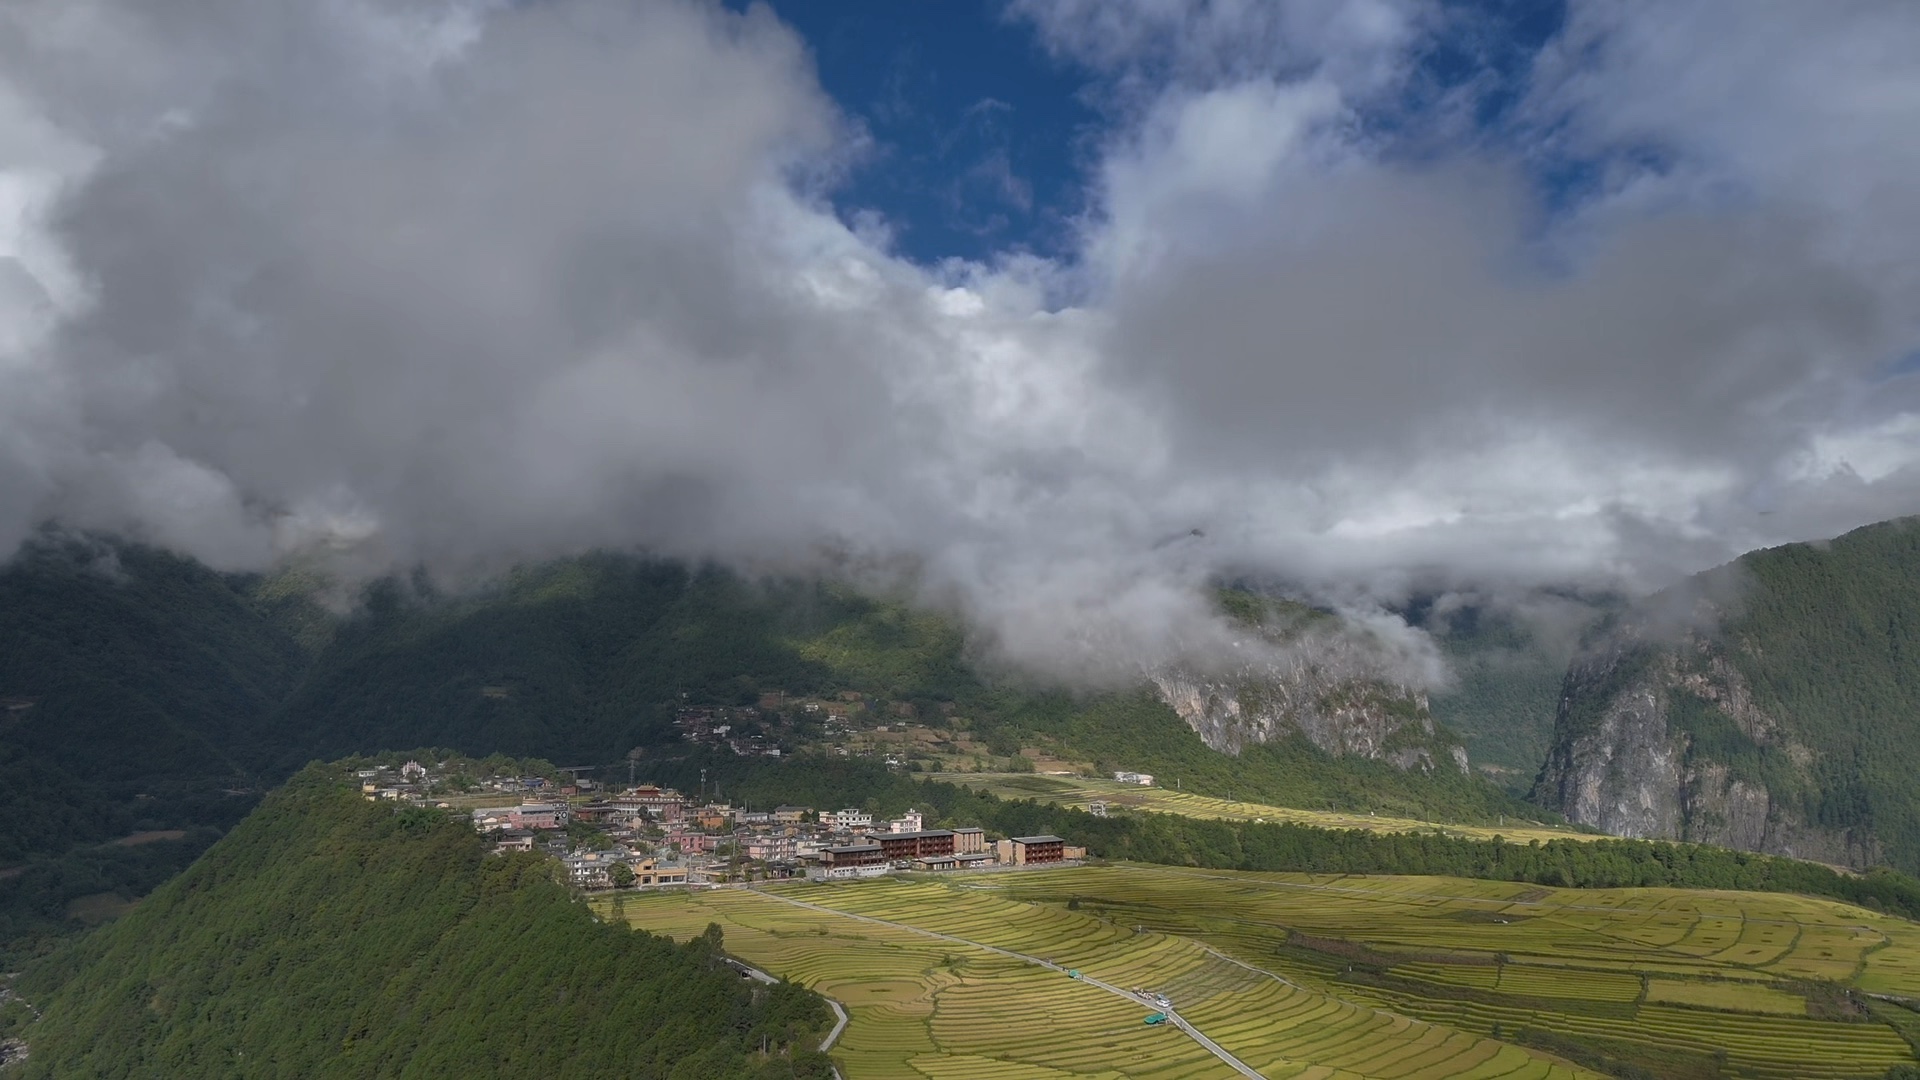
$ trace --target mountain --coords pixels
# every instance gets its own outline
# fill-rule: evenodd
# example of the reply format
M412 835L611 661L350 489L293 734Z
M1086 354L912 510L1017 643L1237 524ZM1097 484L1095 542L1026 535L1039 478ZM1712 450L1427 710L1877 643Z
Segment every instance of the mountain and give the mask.
M1620 836L1680 838L1859 867L1883 861L1910 872L1920 868L1920 797L1911 780L1920 769L1920 523L1910 519L1866 527L1827 543L1796 544L1755 552L1666 591L1604 622L1566 672L1551 750L1531 796L1542 805Z
M1297 737L1330 756L1385 761L1402 770L1468 772L1468 753L1458 737L1433 721L1426 694L1410 684L1390 665L1391 650L1378 637L1333 615L1293 602L1234 591L1221 591L1220 605L1264 649L1248 650L1248 659L1165 667L1149 674L1158 696L1214 750L1237 755L1250 746Z
M1474 767L1517 796L1526 794L1550 748L1561 684L1583 634L1621 602L1610 596L1539 590L1497 607L1482 604L1452 605L1437 610L1431 602L1416 603L1403 613L1408 621L1431 634L1449 664L1452 683L1429 694L1431 715L1464 742Z
M152 548L51 534L38 538L0 572L0 810L9 826L0 832L0 956L72 925L71 906L87 897L123 899L140 895L186 865L253 806L264 785L282 777L261 772L269 743L268 720L298 682L307 664L302 648L249 599L243 583Z
M1435 820L1482 820L1531 811L1460 769L1459 741L1331 615L1242 593L1222 593L1223 608L1291 649L1292 667L1145 671L1137 687L1089 695L1051 688L976 666L957 622L899 601L817 581L750 581L723 570L606 553L529 566L453 595L420 578L382 579L341 605L323 578L298 568L267 577L226 575L138 544L48 533L0 571L0 803L19 827L0 834L0 959L30 953L88 912L114 911L184 866L273 786L309 761L414 745L621 769L634 751L656 756L687 751L676 720L682 709L756 710L765 694L787 704L735 723L777 728L789 752L832 745L820 719L790 703L850 700L866 731L897 718L971 763L1024 768L1035 755L1081 768L1142 770L1178 779L1188 789L1316 808L1378 810Z
M828 1076L825 1057L806 1049L831 1022L823 999L788 983L762 988L721 963L717 929L684 945L598 921L553 879L547 862L536 855L494 856L466 822L437 811L363 802L344 768L316 765L301 772L182 874L116 923L22 972L12 989L43 1016L37 1023L9 1014L31 1051L20 1077L99 1076L365 1077L620 1076L713 1080Z

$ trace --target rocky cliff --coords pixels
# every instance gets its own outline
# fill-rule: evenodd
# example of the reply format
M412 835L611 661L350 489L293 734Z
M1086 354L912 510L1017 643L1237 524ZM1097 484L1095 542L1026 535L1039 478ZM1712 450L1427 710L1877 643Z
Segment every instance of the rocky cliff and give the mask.
M1216 751L1239 754L1245 747L1299 736L1329 754L1386 761L1404 770L1431 772L1440 767L1468 772L1468 753L1459 737L1432 719L1426 692L1397 677L1395 660L1370 636L1329 617L1270 620L1255 627L1265 648L1246 661L1204 669L1197 665L1162 669L1149 674L1161 698Z
M1810 825L1806 810L1817 783L1812 767L1818 756L1775 715L1756 703L1753 689L1729 650L1725 611L1703 604L1696 612L1695 629L1660 627L1648 618L1623 620L1584 650L1568 670L1557 711L1554 744L1533 789L1532 800L1579 822L1625 837L1685 840L1857 867L1881 861L1882 851L1870 829ZM1734 639L1733 649L1750 647Z

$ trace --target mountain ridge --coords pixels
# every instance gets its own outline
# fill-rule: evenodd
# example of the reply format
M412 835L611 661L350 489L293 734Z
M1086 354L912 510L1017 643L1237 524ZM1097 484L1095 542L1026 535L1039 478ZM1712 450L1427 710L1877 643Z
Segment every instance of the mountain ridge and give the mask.
M1862 867L1883 861L1910 872L1920 865L1920 805L1909 780L1920 763L1920 523L1910 518L1869 526L1824 543L1793 544L1757 551L1650 598L1597 629L1567 672L1556 717L1554 744L1532 791L1534 800L1581 822L1623 835L1695 840Z

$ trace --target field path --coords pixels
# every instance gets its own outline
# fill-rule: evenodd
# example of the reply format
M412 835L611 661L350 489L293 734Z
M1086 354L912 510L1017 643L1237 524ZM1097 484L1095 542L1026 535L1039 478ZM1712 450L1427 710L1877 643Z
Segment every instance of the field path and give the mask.
M1063 973L1067 970L1048 960L984 943L872 916L856 914L783 896L755 888L757 894L794 906L839 917L888 927L985 951ZM1168 1008L1164 1010L1173 1023L1215 1057L1250 1080L1267 1080L1263 1076ZM1077 980L1144 1007L1155 1009L1160 1007L1150 999L1083 974Z
M821 996L836 1017L836 1023L819 1045L819 1050L824 1053L831 1049L849 1023L849 1017L840 1003L829 997ZM779 980L768 973L743 962L734 961L737 967L750 977L765 984L777 984ZM836 1065L833 1073L837 1079L840 1075Z
M849 1023L849 1017L844 1008L836 1001L831 998L825 998L826 1002L837 1018L835 1026L822 1041L819 1048L821 1052L828 1052Z

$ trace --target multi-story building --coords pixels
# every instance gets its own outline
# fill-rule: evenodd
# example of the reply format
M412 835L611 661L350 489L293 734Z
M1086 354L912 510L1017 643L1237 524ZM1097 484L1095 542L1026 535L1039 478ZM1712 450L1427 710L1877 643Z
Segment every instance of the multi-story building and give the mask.
M1011 862L1017 865L1035 865L1063 861L1065 840L1052 834L1012 838L1009 842L1011 846Z
M635 876L634 881L635 886L647 886L681 884L686 884L688 880L688 869L683 866L664 864L656 858L646 858L630 864Z
M978 827L966 827L954 830L954 854L958 855L983 853L986 848L985 831Z
M821 852L821 864L829 870L881 866L885 863L882 845L874 842L864 842L828 848Z
M567 856L563 859L573 886L580 888L604 888L612 885L610 871L614 863L624 861L611 852L585 852Z
M873 818L871 814L855 808L849 808L823 815L823 821L838 831L851 831L869 828L873 825Z
M744 842L744 853L750 858L765 861L790 861L796 857L796 843L793 837L773 835L757 835Z
M950 856L955 853L954 842L955 834L948 830L923 831L877 834L871 839L880 846L884 860L890 862L940 856Z
M924 820L922 814L915 809L910 809L899 819L895 819L889 822L889 831L893 833L907 833L920 832L924 827Z

